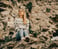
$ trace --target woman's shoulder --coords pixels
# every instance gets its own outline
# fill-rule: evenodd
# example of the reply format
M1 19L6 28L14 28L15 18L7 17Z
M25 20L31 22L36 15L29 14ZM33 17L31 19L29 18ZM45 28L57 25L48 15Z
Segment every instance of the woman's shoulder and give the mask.
M22 18L15 18L15 20L22 20Z
M20 18L15 18L15 21L17 22L21 22L24 21Z

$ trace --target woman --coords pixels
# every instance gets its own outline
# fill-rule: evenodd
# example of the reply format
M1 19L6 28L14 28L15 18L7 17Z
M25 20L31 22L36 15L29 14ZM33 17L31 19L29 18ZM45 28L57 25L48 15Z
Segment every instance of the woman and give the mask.
M15 27L17 32L16 37L17 40L20 39L21 36L21 40L24 40L26 36L27 39L28 37L29 39L29 35L28 32L29 34L28 28L29 30L29 22L27 18L26 19L26 14L24 10L22 9L19 10L19 15L16 19L15 17ZM24 36L25 34L25 37Z

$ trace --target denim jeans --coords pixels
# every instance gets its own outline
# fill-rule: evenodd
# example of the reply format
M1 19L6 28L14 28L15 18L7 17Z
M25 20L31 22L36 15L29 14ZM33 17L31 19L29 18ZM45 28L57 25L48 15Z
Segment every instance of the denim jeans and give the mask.
M22 28L19 30L17 30L16 38L18 39L21 38L22 39L25 35L25 37L29 37L29 33L28 29L24 29Z

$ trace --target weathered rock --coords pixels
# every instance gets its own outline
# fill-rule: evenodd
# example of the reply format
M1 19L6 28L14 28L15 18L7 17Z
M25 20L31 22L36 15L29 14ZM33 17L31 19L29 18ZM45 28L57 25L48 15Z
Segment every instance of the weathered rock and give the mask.
M19 7L24 8L22 9L26 10L26 6L25 8L26 4L29 4L27 3L31 1L32 3L32 8L31 13L27 13L31 16L29 17L30 19L30 27L31 25L30 30L31 30L30 33L31 33L30 37L30 41L29 42L23 41L18 41L17 43L15 42L14 46L12 45L13 44L9 45L10 44L4 44L5 48L3 49L7 49L6 46L8 45L9 48L10 47L12 46L15 47L12 49L48 49L49 47L50 44L51 46L51 40L50 42L51 38L52 36L53 38L53 33L54 33L56 29L58 29L57 25L58 27L57 23L58 25L58 23L53 21L56 21L52 19L55 18L55 15L58 14L58 6L56 5L56 1L54 0L55 1L49 0L43 0L45 1L41 0L39 1L37 0L37 3L35 0L33 1L34 0L30 1L32 0L27 1L23 1L23 0L20 2L15 1L18 2L16 3L18 4L13 6L13 3L10 1L2 0L3 3L6 4L10 5L12 8L7 7L9 6L5 7L0 7L0 8L4 8L6 10L0 13L0 21L1 19L0 24L0 31L1 35L0 33L0 38L5 38L5 36L8 37L12 36L12 39L16 37L16 35L14 25L14 17L15 19L18 15L18 13ZM8 34L11 32L15 33L12 35ZM8 19L9 17L11 21L9 23ZM13 43L15 41L12 42L10 42ZM25 4L24 6L22 5ZM9 26L11 27L8 27Z

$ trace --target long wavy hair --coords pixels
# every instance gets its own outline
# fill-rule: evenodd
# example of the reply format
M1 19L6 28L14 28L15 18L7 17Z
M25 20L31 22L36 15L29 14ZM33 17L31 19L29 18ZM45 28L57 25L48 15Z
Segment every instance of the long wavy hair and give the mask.
M20 8L19 11L19 17L22 16L23 22L26 22L26 14L25 10Z

